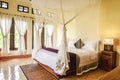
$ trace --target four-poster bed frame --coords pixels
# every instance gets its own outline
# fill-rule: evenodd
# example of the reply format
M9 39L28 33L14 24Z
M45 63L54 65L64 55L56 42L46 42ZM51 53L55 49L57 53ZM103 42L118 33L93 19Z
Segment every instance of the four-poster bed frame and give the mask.
M57 66L57 70L53 70L50 66L47 66L47 64L41 63L38 57L34 57L33 59L35 60L42 66L47 70L53 74L54 76L58 77L57 75L61 76L64 75L70 75L77 74L78 71L82 72L80 74L81 74L90 70L93 69L97 68L97 62L98 60L96 56L96 60L94 62L90 62L90 63L79 68L80 58L77 54L70 52L68 53L67 47L66 42L67 44L66 39L66 25L75 19L79 14L77 14L72 18L66 22L65 21L64 17L62 4L62 0L60 0L60 5L62 16L62 24L60 23L63 27L62 28L63 30L62 35L62 39L59 50L54 49L50 48L45 48L43 49L49 51L48 54L49 56L49 52L53 52L53 56L55 54L57 54L56 59L57 57L56 61L57 60L55 65ZM90 69L86 69L86 67L88 67L89 65ZM83 69L84 70L83 73L81 70ZM39 54L39 51L36 53ZM37 56L39 56L38 54Z

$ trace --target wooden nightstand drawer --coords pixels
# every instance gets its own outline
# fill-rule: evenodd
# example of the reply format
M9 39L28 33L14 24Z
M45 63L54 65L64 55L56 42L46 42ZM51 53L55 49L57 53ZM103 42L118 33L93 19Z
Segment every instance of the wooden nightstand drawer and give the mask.
M110 51L102 51L100 55L100 68L108 71L113 70L111 69L115 68L116 64L116 52Z

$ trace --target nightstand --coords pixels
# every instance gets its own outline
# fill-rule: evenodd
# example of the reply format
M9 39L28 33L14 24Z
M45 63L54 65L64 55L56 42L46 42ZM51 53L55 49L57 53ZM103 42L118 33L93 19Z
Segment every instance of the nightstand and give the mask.
M100 68L104 70L109 71L116 67L116 53L117 55L116 51L102 51L100 54Z

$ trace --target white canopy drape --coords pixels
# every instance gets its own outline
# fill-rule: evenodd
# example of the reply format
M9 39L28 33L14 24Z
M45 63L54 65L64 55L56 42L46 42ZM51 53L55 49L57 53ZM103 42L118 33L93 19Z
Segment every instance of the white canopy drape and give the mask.
M29 19L21 17L15 17L15 26L19 34L19 41L18 52L21 54L25 52L25 45L24 36L28 26L28 21Z
M56 63L56 71L55 72L61 75L66 75L66 72L69 68L69 64L70 60L69 55L67 52L67 44L66 35L67 37L66 33L67 29L66 28L64 16L62 4L62 0L60 0L61 6L60 4L62 16L63 25L62 28L62 32L61 35L62 35L61 39L62 37L61 42L59 49L58 55L57 58L58 56L58 61Z
M10 15L6 15L0 14L0 26L3 38L3 42L2 53L7 54L9 53L8 38L8 35L10 31L11 26L12 18Z
M46 38L47 36L46 43L46 47L52 47L52 39L53 29L53 25L47 24L46 27L47 31L46 29L47 34L45 35L47 35Z
M60 19L55 19L50 21L54 21L56 23L61 24L59 25L63 24L62 25L61 29L62 27L62 31L60 35L62 35L61 43L60 43L58 55L57 54L56 68L55 72L62 75L65 75L67 70L69 69L69 64L68 66L69 58L69 53L68 55L67 50L66 35L66 28L65 23L66 25L64 18L63 10L62 5L62 0L60 0L61 2L61 6L62 18L62 23L61 22L61 21L57 21ZM39 0L35 1L37 0L32 0L32 5L33 7L37 7L36 4L36 2L39 2ZM42 15L42 17L47 19L50 20L49 18L45 15ZM43 5L46 5L46 1L50 1L49 0L44 0L43 3L45 1L45 4ZM48 43L45 42L45 46L49 47L46 45ZM50 35L51 37L52 33L51 31L49 35ZM44 31L48 33L50 32ZM59 4L59 0L58 1ZM46 28L45 30L47 30ZM44 37L46 38L46 36ZM46 39L44 40L46 41Z
M61 74L61 75L65 75L67 70L69 69L69 64L68 64L70 60L69 59L69 54L67 52L67 46L66 33L66 28L64 25L62 28L61 36L62 34L61 43L59 47L58 57L58 61L55 63L57 63L56 67L56 71L54 72Z
M40 48L41 50L41 37L42 27L41 23L37 22L34 23L35 32L35 36L36 34L34 41L34 48L32 54L33 59L35 55Z

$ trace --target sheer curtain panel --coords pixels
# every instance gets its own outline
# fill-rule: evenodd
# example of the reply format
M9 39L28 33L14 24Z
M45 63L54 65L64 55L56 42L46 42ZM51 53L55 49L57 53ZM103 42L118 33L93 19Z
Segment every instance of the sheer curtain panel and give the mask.
M8 35L10 31L12 19L12 16L8 15L0 14L0 28L2 33L3 39L2 53L4 54L8 54L9 52L8 39Z
M32 54L33 59L35 55L40 48L41 50L41 37L42 27L41 23L37 22L34 23L35 32L35 36L34 39L35 37L34 42L34 48Z
M19 17L15 17L15 26L19 34L19 39L18 52L21 54L25 53L25 41L24 36L27 30L29 19L27 18Z
M70 60L69 55L67 52L67 47L66 34L66 27L64 26L63 25L61 33L62 36L61 40L61 44L59 46L58 59L59 60L55 63L57 64L56 67L56 71L54 72L61 74L62 75L66 75L66 72L69 68L69 64L68 64Z
M46 42L45 46L48 47L52 47L53 43L52 45L52 41L53 29L53 25L49 24L48 23L45 27L46 31L45 29L45 38L46 36L45 42Z

